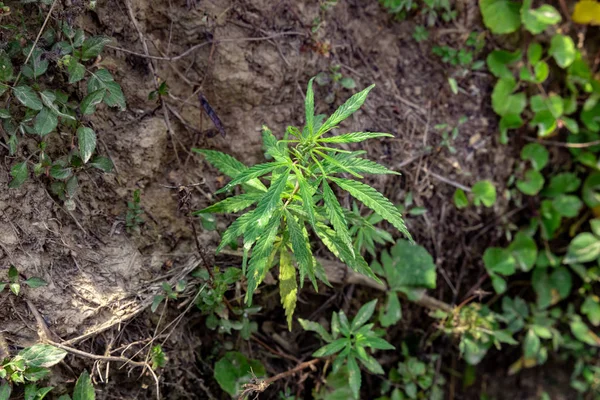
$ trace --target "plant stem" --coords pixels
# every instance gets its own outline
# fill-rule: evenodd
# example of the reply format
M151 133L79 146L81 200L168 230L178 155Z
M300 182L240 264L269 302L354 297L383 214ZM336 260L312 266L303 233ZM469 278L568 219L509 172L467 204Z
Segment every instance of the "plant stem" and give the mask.
M306 361L287 371L283 372L265 380L264 383L269 385L278 380L292 375L305 369L313 366L322 360L318 358L316 358L309 361Z

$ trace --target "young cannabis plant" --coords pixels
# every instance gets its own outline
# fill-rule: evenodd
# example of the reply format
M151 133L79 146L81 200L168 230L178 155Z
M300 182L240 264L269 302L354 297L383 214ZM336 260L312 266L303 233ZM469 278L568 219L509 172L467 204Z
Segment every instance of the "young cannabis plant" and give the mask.
M382 338L373 330L374 324L368 322L373 315L378 300L373 300L361 307L351 322L348 319L344 312L332 313L331 326L331 334L327 332L323 326L318 323L301 319L299 321L304 330L316 332L327 344L313 353L313 357L322 357L335 356L332 365L332 372L336 372L345 364L348 371L348 383L352 391L354 398L358 399L361 385L361 374L358 360L370 373L382 375L384 372L382 367L376 359L367 353L367 347L376 350L392 350L396 348Z
M349 151L331 147L338 144L357 143L369 139L393 136L387 133L356 132L333 136L326 135L357 110L364 102L373 85L354 95L328 118L314 114L313 78L309 82L305 102L306 124L302 130L292 126L288 127L282 141L277 139L267 127L263 127L263 137L267 154L273 158L272 162L247 167L232 157L218 151L193 149L205 157L208 162L233 179L216 193L227 192L239 184L246 192L224 200L196 213L235 213L256 204L255 208L238 217L223 234L217 253L243 235L243 271L247 279L246 303L251 304L253 294L273 265L279 263L280 294L290 328L296 301L298 286L296 268L299 274L301 288L307 276L317 290L317 279L327 283L323 268L315 259L311 251L308 226L331 252L353 270L378 280L362 256L355 250L346 217L347 211L340 204L332 188L332 184L347 192L410 238L400 212L390 201L373 188L359 181L363 174L397 174L385 167L362 157L365 151ZM356 179L348 179L340 174L349 174Z

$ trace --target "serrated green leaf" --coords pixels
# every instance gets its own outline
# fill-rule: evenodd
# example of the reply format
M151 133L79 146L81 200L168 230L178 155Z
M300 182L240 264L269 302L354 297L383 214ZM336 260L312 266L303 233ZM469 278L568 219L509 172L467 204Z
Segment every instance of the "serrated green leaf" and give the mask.
M247 193L236 196L227 198L202 210L196 211L192 215L197 215L207 213L235 213L240 211L252 205L258 201L262 198L264 194L260 193Z
M393 135L388 133L366 132L355 132L324 138L320 138L318 142L329 143L356 143L361 142L365 140L383 137L393 137Z
M291 332L293 315L296 306L298 286L296 279L296 270L292 263L290 253L283 246L280 255L280 260L279 279L280 283L279 287L280 291L281 302L284 308L288 324L288 328Z
M96 58L102 51L105 45L111 42L112 38L101 36L96 36L85 39L82 45L81 50L81 56L83 61L87 61L91 59Z
M114 167L113 163L110 159L106 157L98 156L99 157L94 157L88 164L88 165L99 169L105 172L111 172Z
M348 379L349 385L351 389L355 399L358 399L360 394L361 380L361 374L360 369L357 363L355 358L353 356L349 356L347 361L348 375Z
M281 200L282 194L286 187L290 170L291 169L287 169L278 176L276 180L272 182L269 188L259 201L256 207L255 212L258 218L256 222L259 229L266 226L272 215L273 211L281 205Z
M271 262L272 262L273 244L278 233L281 216L281 212L277 212L272 215L270 220L263 230L260 236L253 247L252 256L248 265L247 276L247 290L245 300L248 306L252 306L252 297L254 292L265 277Z
M338 238L347 245L353 255L354 252L347 222L345 218L343 209L326 180L324 179L322 184L324 205L330 222L334 229Z
M365 304L361 307L352 321L351 326L351 331L355 332L366 323L369 321L373 314L377 303L377 298Z
M32 277L22 282L31 288L36 288L46 286L48 285L46 281L41 278L37 277Z
M45 107L43 107L36 117L34 124L34 131L41 136L45 136L55 130L58 124L58 119L56 115L52 111Z
M96 135L94 131L90 128L81 126L83 127L78 128L77 131L78 144L80 156L83 162L86 163L91 157L96 148Z
M303 281L307 275L316 287L316 283L314 280L315 274L315 270L309 242L302 232L302 227L296 220L289 211L285 210L286 223L290 237L291 246L296 260L297 261L300 274L300 284L303 285Z
M73 400L95 400L95 391L90 376L86 370L80 376L77 381L73 393Z
M303 208L307 215L310 225L314 227L316 223L316 213L314 207L314 202L313 198L314 192L312 188L301 173L297 170L296 177L299 187L299 192L302 200L302 204Z
M246 166L230 155L218 151L192 148L192 151L204 156L207 161L225 175L234 178L243 172L247 170ZM245 183L248 187L255 189L262 192L266 192L267 189L261 181L257 179L252 179Z
M326 357L333 354L337 353L350 344L349 340L346 338L340 338L322 347L316 351L311 355L314 357Z
M16 98L26 107L34 110L41 111L43 107L42 102L35 91L29 86L21 85L13 88L13 92Z
M9 56L2 50L0 53L0 82L6 82L11 81L13 77L14 69Z
M327 132L338 125L339 123L347 118L361 107L365 100L369 92L376 86L373 84L362 91L354 95L335 111L323 124L319 129L316 135L318 137Z
M106 93L103 100L109 107L118 107L122 111L126 111L126 101L121 86L116 82L112 81L105 84L106 88Z
M559 215L569 218L573 218L577 216L583 207L583 203L578 196L572 195L561 194L553 199L553 206Z
M25 182L28 177L28 171L26 162L22 162L14 165L11 169L10 174L13 177L9 184L9 188L17 188L21 186Z
M44 344L36 344L36 345L26 348L19 352L16 358L19 359L24 360L27 366L34 367L41 367L48 368L57 364L64 359L67 353L66 351L50 345Z
M96 110L96 106L101 103L106 93L106 89L100 89L95 91L88 94L81 102L80 107L81 112L85 115L93 114Z
M314 133L314 101L313 82L315 78L314 77L309 80L309 82L307 86L307 90L305 102L305 112L306 126L308 133L309 137L312 137Z
M381 216L382 217L389 222L401 232L412 242L412 238L405 225L402 216L398 210L388 199L371 187L360 182L342 178L333 178L332 176L331 180L344 190L348 191L351 195Z
M318 334L322 339L328 343L332 341L332 337L325 329L321 324L312 321L306 320L299 318L298 320L300 324L305 331L312 331Z
M276 162L269 162L271 163L258 164L246 169L240 173L225 186L216 192L215 194L223 193L237 185L251 181L253 179L260 177L281 167L285 165L284 163Z
M383 369L377 360L373 357L366 354L366 352L360 352L359 355L358 359L367 369L371 373L380 375L384 374L384 370Z

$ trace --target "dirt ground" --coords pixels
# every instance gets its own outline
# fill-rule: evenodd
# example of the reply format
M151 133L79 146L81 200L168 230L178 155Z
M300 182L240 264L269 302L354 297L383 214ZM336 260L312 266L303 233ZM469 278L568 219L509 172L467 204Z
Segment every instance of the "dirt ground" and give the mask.
M114 37L114 46L125 50L107 49L104 59L125 91L128 111L99 110L93 122L101 144L101 153L110 157L116 166L114 174L82 176L76 211L68 212L39 182L33 181L16 190L0 190L0 255L2 269L13 263L25 277L38 276L50 283L44 290L27 290L23 296L41 313L53 335L91 353L133 356L155 333L162 340L169 360L161 375L159 388L163 398L225 398L212 378L211 361L214 342L232 339L215 337L194 308L185 313L173 329L161 330L186 309L186 302L162 315L146 310L161 282L184 276L199 263L187 218L178 209L178 185L192 185L191 208L200 209L212 203L212 193L223 184L223 177L189 151L193 147L218 149L250 164L263 160L260 131L263 123L280 135L288 125L302 125L304 86L315 75L336 65L361 88L376 83L364 107L343 127L350 131L370 130L394 133L395 138L376 141L365 148L371 157L403 174L376 178L371 183L396 203L401 203L411 190L415 205L428 209L424 216L407 216L407 224L415 239L431 252L439 268L438 289L430 295L457 304L485 282L480 257L483 249L502 237L502 226L520 215L509 211L502 193L516 155L515 147L498 145L496 119L488 103L493 78L486 73L472 73L458 80L461 92L453 96L447 81L450 71L431 52L431 41L419 44L411 37L415 20L396 22L373 0L346 0L323 12L317 2L282 0L99 0L96 12L72 13L75 23L90 33ZM287 331L277 299L264 299L258 319L260 343L239 341L235 344L263 361L271 375L292 367L294 362L275 358L266 347L283 351L280 342L293 340L296 358L310 355L309 335ZM60 370L64 381L76 379L72 367L93 369L99 399L155 398L157 389L151 376L140 376L137 370L70 356ZM26 301L1 294L0 326L13 349L29 345L37 341L36 321ZM457 211L451 201L456 183L468 186L483 178L493 181L500 197L493 209ZM323 316L340 307L351 308L374 293L363 287L338 287L315 294L308 288L301 298L325 300L334 297ZM408 336L432 334L434 321L419 307L404 305L404 318L397 329L397 345ZM466 9L457 22L431 32L439 41L451 44L465 41L470 31L481 30L480 22ZM140 189L145 222L139 234L128 233L125 228L126 204L135 189ZM547 380L545 372L533 371L527 380L511 378L511 385L523 400L533 398ZM440 123L456 124L461 116L468 117L455 144L456 155L440 147L441 136L433 127ZM515 397L489 381L503 382L507 370L492 364L481 381L499 399ZM331 112L353 91L339 88L331 105L321 100L332 93L330 87L318 87L316 93L318 112ZM226 136L215 135L215 126L203 112L197 96L201 91L223 123ZM155 88L155 79L169 85L168 113L147 95ZM266 391L260 398L275 398L284 385L309 391L312 384L285 380ZM199 231L199 241L209 255L219 239L216 232ZM479 387L463 393L460 381L455 382L454 399L479 398ZM376 397L379 380L368 376L362 386ZM450 342L441 350L448 361L457 355ZM5 188L9 178L9 163L0 171L0 183ZM140 36L145 38L150 54L163 60L145 58ZM314 18L323 20L318 32L311 33ZM220 217L217 225L221 231L229 221ZM316 48L317 42L329 46L328 53ZM312 313L299 306L299 318ZM219 258L217 263L240 262ZM69 17L69 7L59 12Z

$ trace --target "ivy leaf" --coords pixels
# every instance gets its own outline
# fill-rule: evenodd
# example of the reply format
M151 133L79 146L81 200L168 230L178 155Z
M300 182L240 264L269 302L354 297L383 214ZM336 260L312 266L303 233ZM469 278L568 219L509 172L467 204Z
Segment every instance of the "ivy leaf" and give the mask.
M52 111L45 107L43 107L36 117L34 123L34 128L35 132L41 136L45 136L55 130L58 124L58 119L56 115Z
M486 27L496 34L505 34L514 32L520 27L521 23L520 12L521 6L520 2L507 0L481 0L479 3L481 13Z
M87 163L96 148L97 141L95 132L90 128L81 126L83 127L78 128L77 133L79 150L81 158L84 163Z
M105 45L111 42L112 38L101 36L97 36L95 37L91 37L85 40L82 45L81 52L81 57L83 61L87 61L91 59L96 58L102 51Z
M474 205L478 206L482 204L487 207L492 207L496 201L496 190L492 182L488 180L482 180L473 185L472 190Z
M288 328L291 332L293 315L296 306L298 285L296 279L296 270L292 263L290 254L284 246L280 253L280 259L279 282L281 302L285 310L285 314L287 318Z
M25 182L28 177L28 171L26 162L22 162L14 165L11 169L10 174L13 178L9 184L9 188L17 188L21 186Z
M29 86L21 85L13 88L13 92L16 98L26 107L34 110L41 111L43 107L43 105L36 92Z
M320 136L338 125L339 123L347 118L361 107L365 100L369 92L376 86L373 84L362 91L354 95L341 106L327 119L319 129L316 136Z
M402 216L396 207L386 198L370 186L357 181L341 178L332 178L330 179L344 190L348 191L351 195L360 201L390 223L412 241L412 238L405 225Z
M80 376L77 381L73 393L73 400L95 400L95 391L90 376L86 370Z
M556 62L561 68L565 68L572 64L575 59L576 52L575 45L572 39L568 36L560 34L555 34L551 40L551 45L548 53L554 58Z

